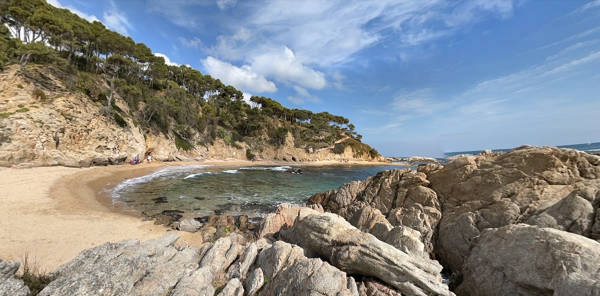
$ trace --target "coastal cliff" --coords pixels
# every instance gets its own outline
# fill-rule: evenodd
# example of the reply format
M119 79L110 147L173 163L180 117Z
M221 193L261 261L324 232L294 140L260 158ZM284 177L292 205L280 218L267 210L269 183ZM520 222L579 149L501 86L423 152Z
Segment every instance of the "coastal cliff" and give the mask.
M324 140L320 146L304 144L290 131L286 131L280 143L270 141L267 134L257 137L241 138L233 143L229 136L218 137L211 142L206 144L204 135L200 133L191 134L184 145L176 131L161 131L142 125L123 98L115 94L112 102L115 115L107 116L103 102L94 101L81 92L70 89L60 75L67 75L56 68L41 66L31 66L26 73L16 66L8 66L0 75L0 166L45 166L58 165L80 167L123 163L130 160L136 155L142 157L149 152L156 161L185 161L215 159L306 161L329 160L346 160L380 161L384 159L376 153L368 153L372 148L347 136L341 136L329 145ZM359 145L341 145L347 142L353 142ZM119 117L123 122L114 119Z

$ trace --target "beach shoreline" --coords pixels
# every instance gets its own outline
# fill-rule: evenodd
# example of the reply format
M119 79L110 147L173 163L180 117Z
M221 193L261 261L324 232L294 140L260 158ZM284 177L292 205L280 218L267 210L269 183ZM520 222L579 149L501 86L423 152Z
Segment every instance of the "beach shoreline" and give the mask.
M129 211L122 206L113 204L108 190L127 179L142 176L168 166L195 165L209 165L218 167L271 166L289 165L294 166L359 165L394 165L386 162L360 162L318 161L305 163L276 161L207 160L190 162L152 162L133 166L128 164L85 168L75 168L58 166L50 167L16 168L0 168L0 201L3 205L0 209L0 258L4 260L15 260L22 261L26 255L37 263L42 270L50 271L74 258L81 250L110 241L114 242L126 239L134 239L145 240L158 237L172 230L149 221L143 221L139 213ZM192 245L202 245L202 238L192 233L179 232L182 236L180 242Z

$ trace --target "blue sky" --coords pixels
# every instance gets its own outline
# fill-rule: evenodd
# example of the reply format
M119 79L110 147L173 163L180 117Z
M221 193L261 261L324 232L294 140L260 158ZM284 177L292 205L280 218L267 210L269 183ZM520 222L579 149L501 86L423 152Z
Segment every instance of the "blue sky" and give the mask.
M440 155L444 152L513 147L525 144L554 145L600 141L600 0L473 0L455 1L425 0L331 1L149 0L107 1L51 0L52 5L68 8L88 19L101 21L111 28L148 45L154 52L164 54L171 63L186 64L235 86L248 94L272 97L287 106L334 113L348 117L364 137L363 141L372 145L385 155Z

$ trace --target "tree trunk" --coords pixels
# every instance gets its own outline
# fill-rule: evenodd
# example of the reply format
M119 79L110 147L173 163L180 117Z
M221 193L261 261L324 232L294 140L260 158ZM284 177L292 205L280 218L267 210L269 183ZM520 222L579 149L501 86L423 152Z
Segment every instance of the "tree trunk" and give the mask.
M26 53L21 56L20 63L21 70L25 70L25 67L29 60L31 56L31 53Z
M108 97L107 95L107 106L109 109L110 110L112 106L112 102L114 89L114 81L115 77L113 76L110 81L110 92Z

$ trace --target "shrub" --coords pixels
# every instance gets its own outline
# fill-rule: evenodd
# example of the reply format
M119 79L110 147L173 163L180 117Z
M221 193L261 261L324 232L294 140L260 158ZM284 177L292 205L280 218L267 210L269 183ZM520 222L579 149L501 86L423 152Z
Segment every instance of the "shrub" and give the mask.
M128 126L127 122L117 113L115 112L113 115L114 118L117 124L122 128L124 128Z
M246 149L246 158L249 160L254 160L256 159L256 155L252 153L253 152L249 149Z
M43 102L44 101L46 101L47 97L46 95L41 89L37 88L35 88L32 94L33 98L37 99Z
M16 112L23 113L27 112L30 110L27 108L23 108L25 107L21 108L17 110L16 111Z
M285 127L279 127L272 132L270 136L271 136L271 142L277 146L281 146L285 144L285 141L288 133L288 129Z
M52 276L41 270L36 262L30 260L28 255L26 254L23 259L23 273L20 277L29 289L32 295L36 295L50 283L55 279Z
M341 143L337 143L335 144L333 149L332 150L333 153L338 154L343 154L346 146L343 142Z
M175 135L175 142L177 149L183 149L184 151L188 151L192 149L193 148L191 144L185 140L180 137L179 135Z

